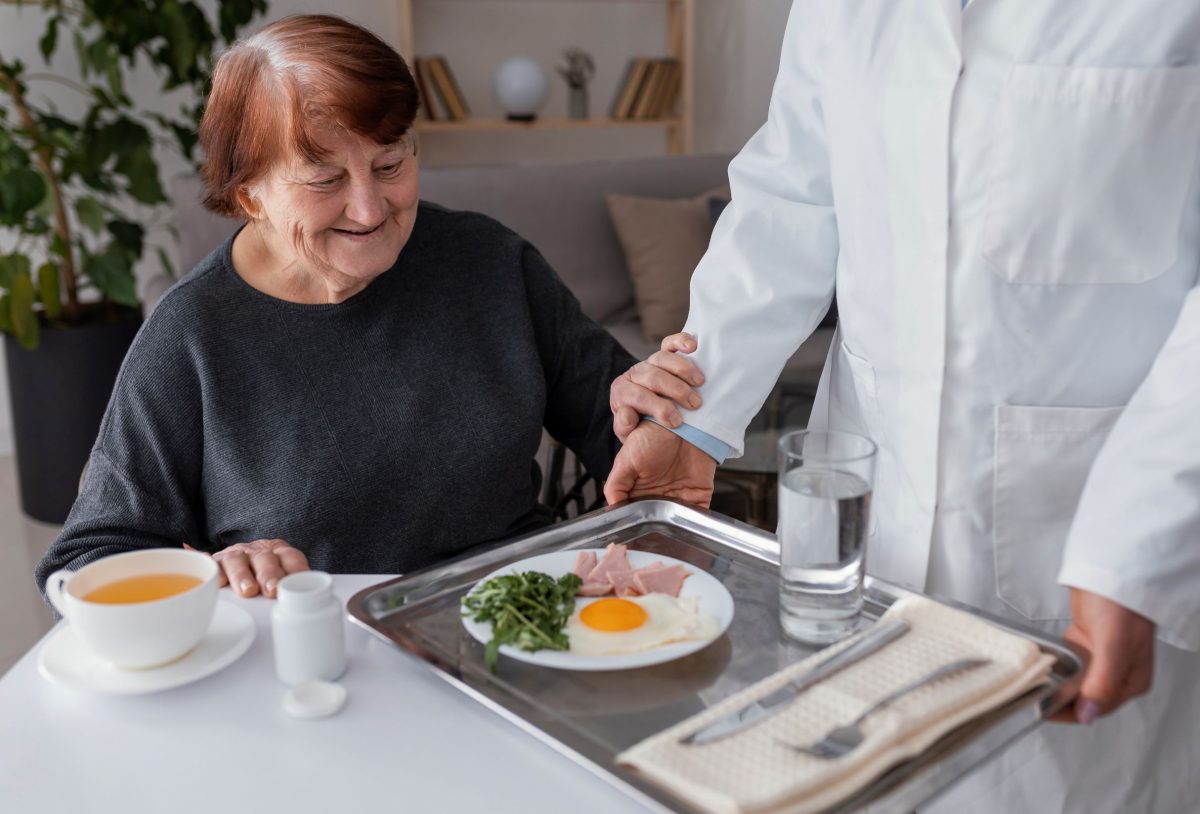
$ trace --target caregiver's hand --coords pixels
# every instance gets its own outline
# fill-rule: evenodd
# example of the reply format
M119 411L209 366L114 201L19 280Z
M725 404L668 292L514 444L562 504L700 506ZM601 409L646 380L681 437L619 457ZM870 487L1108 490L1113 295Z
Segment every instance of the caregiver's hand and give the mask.
M221 569L220 586L231 585L238 594L245 597L253 596L261 592L265 597L274 598L277 582L288 574L309 570L309 564L304 554L281 539L260 539L252 542L235 544L213 554Z
M683 417L676 403L695 409L701 405L701 398L693 388L703 384L703 375L690 360L676 352L688 353L696 349L696 340L686 332L665 337L661 344L661 349L642 362L637 363L613 382L610 388L610 405L614 418L614 430L622 443L638 425L644 415L652 416L663 425L674 428L683 424Z
M1090 658L1084 674L1081 688L1073 707L1069 707L1055 719L1090 724L1099 716L1109 714L1127 701L1148 691L1151 686L1153 674L1155 624L1148 619L1105 597L1076 588L1071 588L1072 624L1064 635L1065 639L1088 653Z
M650 421L642 421L628 436L616 459L604 489L605 498L611 504L629 498L652 495L672 497L703 507L708 507L712 494L716 463L712 457L668 430Z

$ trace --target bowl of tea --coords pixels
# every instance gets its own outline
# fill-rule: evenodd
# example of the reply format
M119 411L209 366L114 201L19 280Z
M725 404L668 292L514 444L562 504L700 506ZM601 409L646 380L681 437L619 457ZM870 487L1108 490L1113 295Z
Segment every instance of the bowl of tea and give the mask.
M159 548L114 555L96 561L76 571L57 571L48 578L45 591L51 603L75 629L81 640L101 657L124 669L147 669L170 663L186 655L202 640L210 625L216 608L219 567L210 556L192 550Z

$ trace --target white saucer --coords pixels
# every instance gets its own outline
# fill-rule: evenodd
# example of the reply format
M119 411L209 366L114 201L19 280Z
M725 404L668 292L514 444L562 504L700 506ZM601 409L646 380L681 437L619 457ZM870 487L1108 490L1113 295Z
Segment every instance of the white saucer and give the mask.
M106 694L131 695L152 693L180 686L208 676L229 665L246 652L255 637L255 623L248 612L225 601L218 601L211 627L196 648L179 660L160 667L143 670L129 670L118 668L96 655L83 643L69 623L61 622L51 633L40 649L37 661L39 671L45 678L82 689Z

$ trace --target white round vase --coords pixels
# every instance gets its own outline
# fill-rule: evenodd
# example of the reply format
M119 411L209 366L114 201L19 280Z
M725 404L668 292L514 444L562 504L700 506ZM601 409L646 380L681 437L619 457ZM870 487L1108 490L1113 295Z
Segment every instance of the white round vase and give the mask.
M535 60L524 57L515 57L506 60L497 68L493 80L494 95L509 119L520 121L532 121L546 101L549 90L549 83L545 71Z

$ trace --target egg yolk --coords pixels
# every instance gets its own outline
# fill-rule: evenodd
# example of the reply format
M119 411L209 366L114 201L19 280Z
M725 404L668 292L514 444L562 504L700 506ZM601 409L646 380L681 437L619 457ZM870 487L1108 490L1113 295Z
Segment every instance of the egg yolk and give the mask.
M640 627L647 619L647 612L637 603L625 599L615 598L599 599L580 611L580 621L588 627L598 631L611 632L627 631Z

